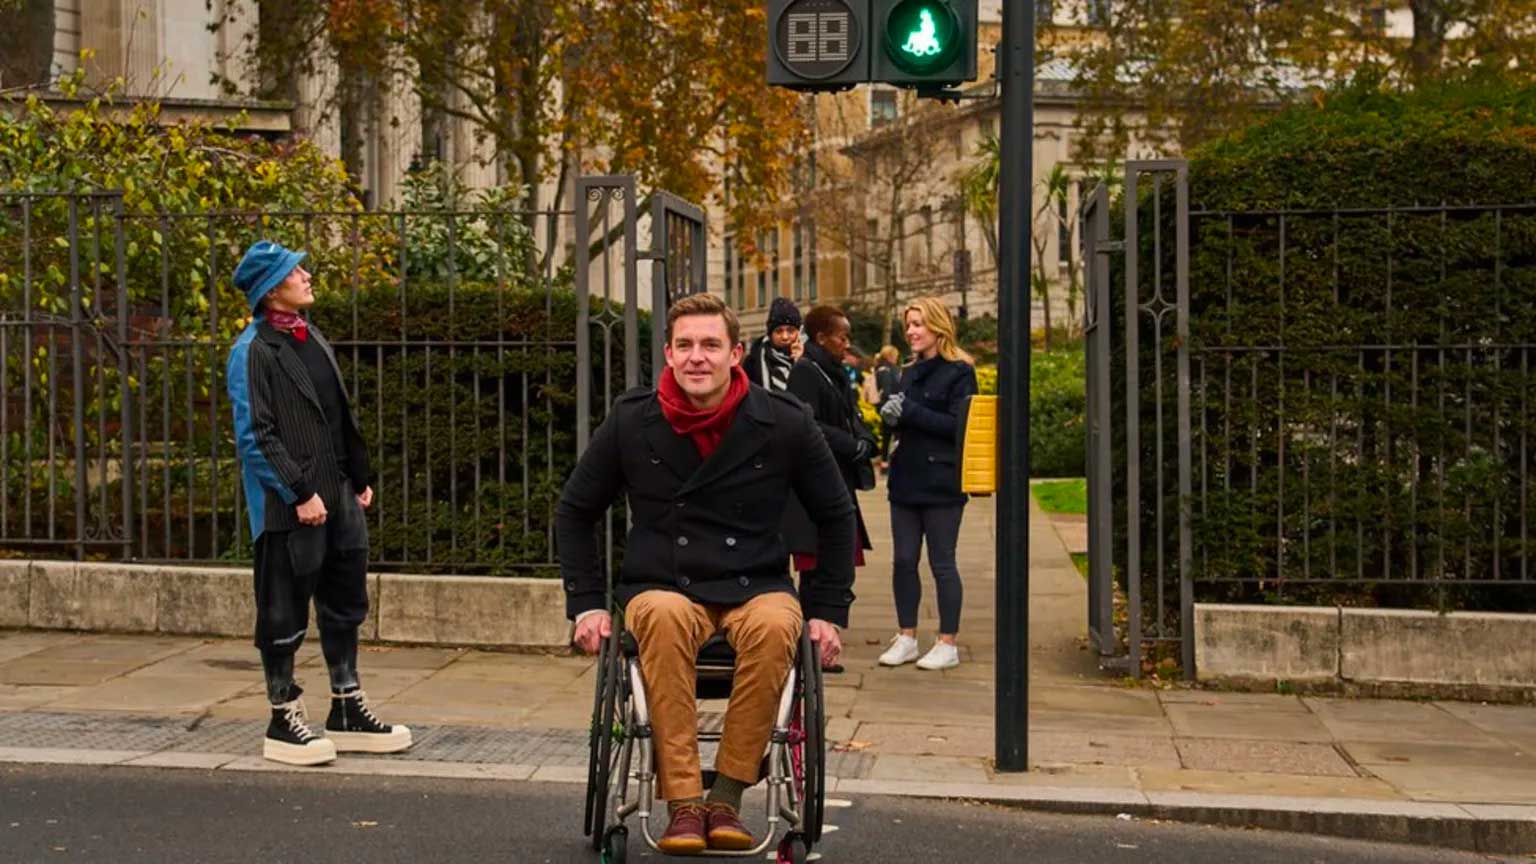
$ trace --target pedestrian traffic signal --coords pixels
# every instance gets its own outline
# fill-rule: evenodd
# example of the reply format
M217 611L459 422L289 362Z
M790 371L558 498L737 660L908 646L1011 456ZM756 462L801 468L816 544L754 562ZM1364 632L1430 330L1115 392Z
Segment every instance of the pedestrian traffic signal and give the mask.
M878 82L933 91L976 79L977 70L977 0L767 0L768 35L767 83L805 91L844 90L861 83Z
M872 18L881 35L880 50L873 52L870 80L924 89L939 89L972 80L976 77L977 17L976 0L871 0Z

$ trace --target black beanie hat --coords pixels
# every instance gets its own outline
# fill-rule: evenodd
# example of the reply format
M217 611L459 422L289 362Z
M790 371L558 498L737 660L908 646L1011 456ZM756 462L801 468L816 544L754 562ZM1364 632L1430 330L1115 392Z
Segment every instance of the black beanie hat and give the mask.
M787 298L777 297L772 302L768 316L766 326L767 332L771 334L775 329L781 326L792 326L798 328L802 326L802 316L794 302Z

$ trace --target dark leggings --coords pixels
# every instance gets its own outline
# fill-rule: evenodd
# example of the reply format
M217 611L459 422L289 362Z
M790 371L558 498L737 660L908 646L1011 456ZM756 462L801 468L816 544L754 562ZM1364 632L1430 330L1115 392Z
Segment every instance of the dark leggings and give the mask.
M926 537L929 561L936 584L940 617L940 634L951 635L958 633L963 591L956 563L956 549L964 504L912 507L891 503L891 521L894 556L893 583L899 629L916 629L922 591L918 570L920 552Z

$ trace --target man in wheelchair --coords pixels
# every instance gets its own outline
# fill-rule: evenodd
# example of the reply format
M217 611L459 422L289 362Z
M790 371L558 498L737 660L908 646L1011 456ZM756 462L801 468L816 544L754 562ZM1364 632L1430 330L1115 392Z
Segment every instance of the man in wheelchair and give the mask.
M668 309L666 359L656 390L634 389L617 398L565 486L556 514L560 564L576 646L591 654L614 632L596 529L623 491L632 525L612 597L638 643L641 676L649 698L661 797L668 803L669 823L657 846L670 855L753 848L755 840L739 819L742 792L757 783L780 697L804 628L828 664L841 650L839 627L846 626L854 573L855 511L832 454L809 410L791 396L751 386L742 368L739 322L730 308L713 295L680 298ZM708 800L704 798L697 734L696 663L701 646L722 631L737 654L734 680ZM817 579L796 587L789 574L787 551L779 533L786 501L792 489L820 529Z

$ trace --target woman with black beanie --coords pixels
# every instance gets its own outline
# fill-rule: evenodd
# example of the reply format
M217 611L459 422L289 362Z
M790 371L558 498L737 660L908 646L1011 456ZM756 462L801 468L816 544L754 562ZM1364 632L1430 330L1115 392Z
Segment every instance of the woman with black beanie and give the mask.
M800 337L802 318L798 307L789 298L779 297L773 300L766 322L766 333L751 343L747 357L743 364L751 383L776 391L787 391L791 367L800 356L802 348Z

